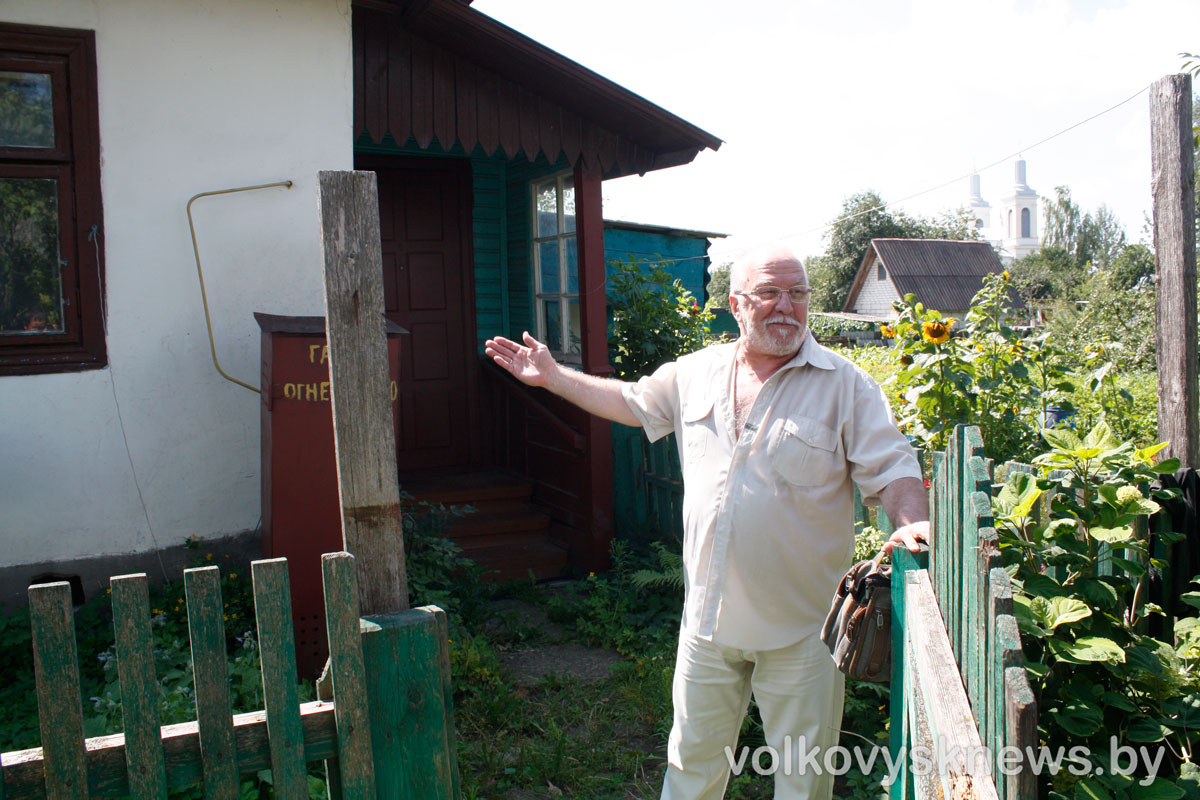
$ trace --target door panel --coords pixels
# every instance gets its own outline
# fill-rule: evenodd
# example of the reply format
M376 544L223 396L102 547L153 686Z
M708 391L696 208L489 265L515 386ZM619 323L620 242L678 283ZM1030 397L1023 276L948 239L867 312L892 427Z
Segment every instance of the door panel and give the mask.
M402 339L398 407L398 467L402 476L434 470L466 467L477 460L477 397L474 378L475 334L470 229L470 164L453 160L397 159L385 165L372 165L378 175L386 316L411 332Z

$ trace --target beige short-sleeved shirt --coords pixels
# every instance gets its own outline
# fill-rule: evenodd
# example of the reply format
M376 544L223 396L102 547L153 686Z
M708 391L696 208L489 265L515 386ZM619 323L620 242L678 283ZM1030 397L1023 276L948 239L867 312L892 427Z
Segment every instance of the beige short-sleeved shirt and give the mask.
M922 476L912 448L897 428L881 388L864 371L806 336L799 353L763 385L739 440L735 441L732 383L736 343L713 346L685 356L624 388L624 398L652 441L676 432L685 486L683 509L685 586L683 631L735 649L762 650L789 646L821 627L840 577L850 566L853 549L853 485L857 484L866 503L877 503L880 490L898 478Z

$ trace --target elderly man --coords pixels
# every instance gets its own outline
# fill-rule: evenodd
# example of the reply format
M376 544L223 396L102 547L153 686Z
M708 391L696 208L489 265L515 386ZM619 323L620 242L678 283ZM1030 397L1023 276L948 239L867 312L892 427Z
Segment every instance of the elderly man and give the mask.
M744 256L732 267L730 305L742 335L736 342L713 346L685 356L634 383L590 376L557 364L545 346L526 333L523 345L500 337L486 342L486 353L524 383L544 387L598 416L643 429L651 440L676 432L685 484L683 551L686 587L673 690L674 722L668 745L668 768L661 796L666 800L722 798L734 759L736 740L752 692L759 704L767 742L778 756L775 798L830 798L833 777L823 770L820 751L837 743L844 684L818 634L840 577L850 566L853 544L853 491L856 483L867 503L881 503L898 528L886 547L900 544L915 550L928 535L928 508L919 466L905 437L897 430L881 389L864 371L818 344L807 330L808 282L802 263L789 250L774 246Z

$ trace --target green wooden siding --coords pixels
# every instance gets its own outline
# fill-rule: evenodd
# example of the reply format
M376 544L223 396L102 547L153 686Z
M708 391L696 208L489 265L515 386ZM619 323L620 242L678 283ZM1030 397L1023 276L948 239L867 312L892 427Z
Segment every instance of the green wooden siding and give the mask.
M478 155L471 157L473 201L472 217L477 343L480 353L486 339L496 334L509 332L508 275L506 264L508 233L506 222L506 195L505 191L506 161L498 158L488 158Z

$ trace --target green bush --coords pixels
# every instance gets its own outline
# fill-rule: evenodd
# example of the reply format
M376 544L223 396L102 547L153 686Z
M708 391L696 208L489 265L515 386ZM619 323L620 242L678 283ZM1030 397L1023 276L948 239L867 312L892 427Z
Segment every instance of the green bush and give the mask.
M1050 748L1088 747L1091 770L1039 776L1039 796L1089 798L1179 798L1200 789L1200 773L1190 759L1200 741L1200 621L1193 617L1175 622L1175 641L1160 641L1147 633L1146 619L1164 611L1146 600L1151 573L1164 568L1160 547L1182 538L1182 534L1148 531L1147 518L1160 509L1156 500L1177 497L1177 490L1147 490L1152 480L1179 467L1175 459L1153 464L1161 445L1138 450L1129 441L1119 442L1104 422L1082 437L1068 430L1043 430L1049 450L1035 459L1041 475L1014 473L992 502L1002 559L1015 581L1014 610L1021 630L1028 674L1037 702L1040 743ZM1151 780L1142 762L1136 775L1119 774L1108 760L1111 736L1122 745L1134 743L1167 755L1161 775ZM1200 591L1183 595L1182 601L1200 607Z
M612 319L609 334L609 358L619 378L630 380L649 374L660 365L705 346L709 333L708 323L714 318L711 310L702 306L681 283L660 266L637 259L610 262L608 266L608 303Z

